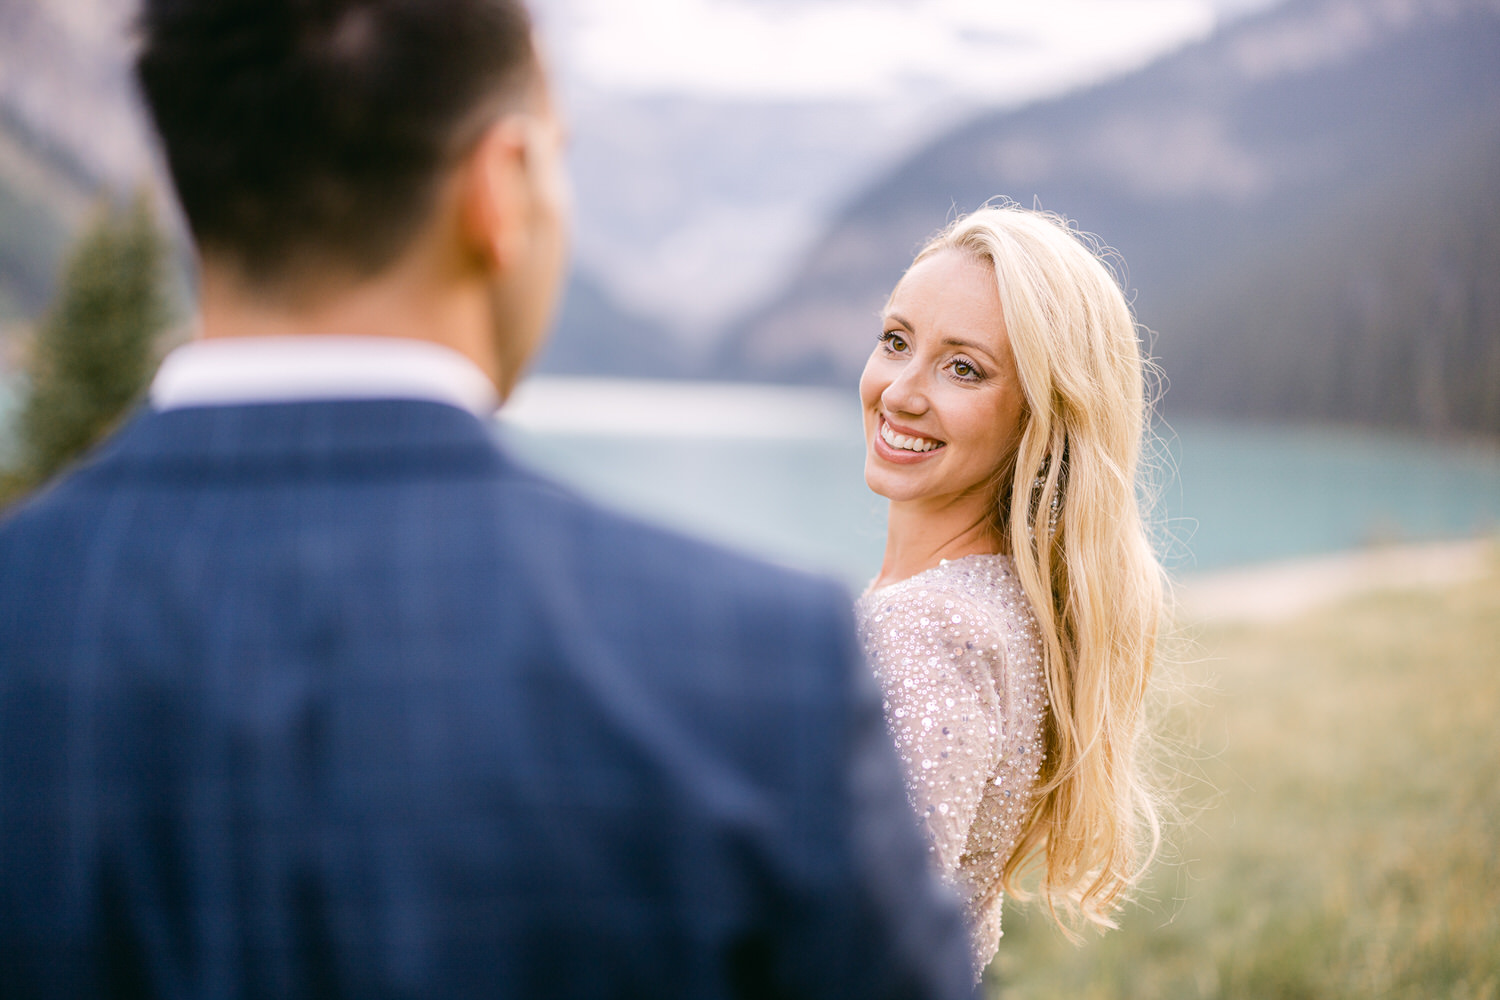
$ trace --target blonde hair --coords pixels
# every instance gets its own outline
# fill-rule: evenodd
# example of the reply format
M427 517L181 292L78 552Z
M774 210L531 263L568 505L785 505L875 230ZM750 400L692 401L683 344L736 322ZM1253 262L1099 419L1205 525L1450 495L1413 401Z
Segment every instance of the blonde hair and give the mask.
M996 481L995 528L1006 543L1041 632L1050 710L1045 732L1046 752L1037 796L1003 876L1005 889L1022 900L1032 895L1018 884L1023 873L1037 872L1036 890L1066 932L1082 921L1113 928L1113 913L1157 852L1161 826L1141 755L1146 694L1164 602L1164 576L1151 546L1138 493L1143 438L1148 424L1147 365L1130 307L1099 253L1060 217L1007 204L990 205L954 222L919 252L916 262L944 251L959 251L992 267L1025 404L1014 464Z

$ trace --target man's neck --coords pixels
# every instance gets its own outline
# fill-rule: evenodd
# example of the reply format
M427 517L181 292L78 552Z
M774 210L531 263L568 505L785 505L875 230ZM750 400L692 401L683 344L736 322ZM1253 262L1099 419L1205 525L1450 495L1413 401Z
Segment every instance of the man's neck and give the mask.
M491 319L482 287L425 280L398 267L373 280L346 285L324 294L279 297L253 292L227 273L205 266L202 283L201 336L206 339L265 337L285 338L334 336L409 339L434 343L465 356L497 386L502 384L500 368L490 335Z

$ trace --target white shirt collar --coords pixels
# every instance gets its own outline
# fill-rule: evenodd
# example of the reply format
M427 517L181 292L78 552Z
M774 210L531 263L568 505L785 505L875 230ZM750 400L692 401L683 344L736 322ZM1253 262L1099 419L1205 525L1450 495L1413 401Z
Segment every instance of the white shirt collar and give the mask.
M270 336L196 340L175 349L164 360L150 387L150 404L159 411L202 406L364 399L415 399L447 403L488 419L500 405L494 386L479 368L458 352L431 342L404 338L344 336Z

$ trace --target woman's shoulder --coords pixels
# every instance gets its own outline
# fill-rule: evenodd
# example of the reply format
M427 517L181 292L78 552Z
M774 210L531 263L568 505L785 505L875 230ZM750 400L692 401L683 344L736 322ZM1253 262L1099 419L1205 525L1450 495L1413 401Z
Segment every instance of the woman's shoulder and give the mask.
M930 621L945 612L944 619L957 615L1000 626L1015 621L1032 621L1031 607L1008 555L972 555L957 559L945 559L933 568L882 587L868 589L855 605L860 620L865 622L926 616Z
M883 608L919 609L925 607L939 608L952 605L955 601L983 609L998 603L1026 600L1009 556L998 554L977 554L950 560L943 560L936 566L894 583L867 590L856 602L862 612L875 612Z
M978 554L947 561L899 582L867 591L857 602L857 615L865 629L893 623L931 627L952 624L976 625L1007 635L1035 630L1034 615L1009 557L1001 554Z

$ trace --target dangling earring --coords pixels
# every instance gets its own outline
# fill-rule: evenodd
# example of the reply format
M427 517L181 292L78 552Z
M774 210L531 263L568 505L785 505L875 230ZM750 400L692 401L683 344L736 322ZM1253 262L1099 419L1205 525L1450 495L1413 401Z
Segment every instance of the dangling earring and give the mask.
M1058 470L1057 481L1048 505L1047 528L1047 537L1049 541L1055 537L1060 516L1068 469L1068 452L1067 443L1065 438ZM1050 454L1044 462L1033 484L1031 503L1033 523L1039 527L1040 499L1045 489L1047 477L1054 457Z
M1062 482L1061 477L1050 499L1047 521L1047 532L1049 539L1055 534L1060 514L1062 499ZM1035 478L1033 486L1033 507L1039 504L1040 498L1045 489L1046 481L1046 467L1044 471Z

